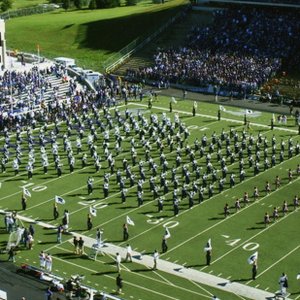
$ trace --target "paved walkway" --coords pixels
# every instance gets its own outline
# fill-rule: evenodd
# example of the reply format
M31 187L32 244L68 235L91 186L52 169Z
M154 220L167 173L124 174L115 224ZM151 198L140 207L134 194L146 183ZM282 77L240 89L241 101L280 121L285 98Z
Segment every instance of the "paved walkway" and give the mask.
M262 290L238 283L234 282L206 273L196 270L184 267L184 266L169 262L168 261L159 259L157 265L158 270L189 280L202 284L210 286L221 290L239 295L251 299L259 300L274 299L274 293L267 292ZM102 253L106 254L111 255L115 258L116 253L120 253L121 257L126 258L126 249L109 243L104 243L102 248L100 248ZM152 256L148 255L141 255L141 253L134 251L132 251L133 262L146 266L148 268L152 268L154 263ZM86 247L91 248L95 247L97 245L95 239L82 235L76 233L75 235L84 239ZM71 244L73 239L70 239ZM288 297L284 299L289 300Z

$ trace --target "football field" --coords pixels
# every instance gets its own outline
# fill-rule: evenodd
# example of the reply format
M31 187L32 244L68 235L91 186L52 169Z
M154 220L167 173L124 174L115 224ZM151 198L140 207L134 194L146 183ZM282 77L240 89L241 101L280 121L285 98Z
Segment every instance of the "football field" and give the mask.
M67 279L74 274L85 275L84 284L109 294L116 294L116 277L118 273L114 256L118 251L122 254L121 273L124 285L120 299L210 299L215 294L221 299L263 299L247 295L249 288L255 288L261 292L274 293L279 290L278 280L283 271L289 278L288 299L300 299L300 281L295 278L300 271L299 207L295 204L300 190L300 165L298 128L293 117L289 115L286 123L278 123L276 115L273 130L269 124L274 115L269 113L207 103L198 103L193 117L192 111L194 103L188 100L172 101L172 112L170 112L170 97L159 96L149 109L146 97L143 101L133 101L104 111L100 108L98 117L91 109L85 113L78 112L79 119L70 117L73 125L68 127L64 121L57 124L56 143L50 133L56 129L52 123L44 133L45 144L44 148L49 160L48 171L44 173L40 141L41 123L32 131L34 164L32 180L28 178L26 167L29 156L27 131L22 132L20 145L22 152L19 172L16 176L13 165L16 149L16 135L11 132L9 142L9 159L5 172L0 173L0 207L3 219L6 212L16 211L18 225L27 227L32 223L35 229L33 249L29 251L21 242L16 258L16 264L26 263L39 267L39 251L50 253L53 259L53 272ZM96 242L96 229L101 229L104 243L103 254L99 253L95 260L89 257L92 252L91 245ZM68 232L63 232L61 244L57 242L57 227L63 223L64 209L69 211ZM74 254L73 235L81 236L85 242L85 255ZM256 279L252 280L252 266L246 260L256 252L258 269ZM57 173L53 152L53 144L57 145L62 175ZM134 251L133 262L124 262L124 254L127 243ZM205 247L211 239L212 255L210 266L206 264ZM56 196L60 196L65 204L57 204L59 215L56 220L52 214ZM167 228L171 236L167 240L168 251L162 253L162 240ZM3 226L0 237L4 249L10 236ZM123 240L123 226L128 221L127 216L135 225L128 224L129 239ZM32 195L26 197L26 210L22 209L21 199L24 188ZM160 253L156 270L152 270L154 249ZM74 170L70 170L68 155L71 151L75 159ZM92 180L93 192L88 194L87 182L90 176ZM100 170L96 173L95 152L99 156ZM77 152L77 145L82 128L81 150ZM5 138L2 133L0 141L0 149L4 148ZM86 164L82 165L82 157L85 152L87 159ZM109 185L107 197L104 190L105 181ZM97 139L91 137L91 126L96 133ZM178 214L175 208L174 199L178 199ZM117 137L121 137L120 147L116 147ZM92 228L88 228L88 216L92 222ZM244 201L244 194L248 192L248 200ZM230 288L231 283L236 283L235 289ZM250 155L253 159L253 165L249 164ZM241 167L246 173L241 177ZM265 219L266 212L269 216L269 222ZM276 175L280 179L276 187ZM0 254L4 260L8 254ZM255 171L255 160L259 163ZM255 187L259 193L254 196ZM271 188L267 192L267 182ZM159 198L162 206L160 211Z

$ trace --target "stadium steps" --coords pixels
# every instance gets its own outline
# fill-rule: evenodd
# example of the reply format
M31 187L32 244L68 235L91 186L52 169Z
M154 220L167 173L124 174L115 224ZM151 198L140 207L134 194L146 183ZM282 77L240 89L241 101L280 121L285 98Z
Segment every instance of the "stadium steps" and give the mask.
M205 12L189 11L185 18L175 24L155 40L136 53L124 64L114 71L115 74L122 76L126 74L126 69L138 69L139 66L153 65L153 56L157 48L163 48L178 47L182 44L191 28L196 25L205 25L210 23L212 19L211 17L211 13Z
M53 98L53 89L54 87L58 88L58 97L61 98L65 97L67 92L69 91L68 85L69 86L68 82L63 83L61 79L62 78L58 78L54 75L49 75L51 76L47 76L48 81L51 83L52 87L53 88L49 88L44 94L43 100L48 101ZM26 101L28 96L26 92L23 92L21 95L13 97L18 101ZM37 91L38 94L41 91Z

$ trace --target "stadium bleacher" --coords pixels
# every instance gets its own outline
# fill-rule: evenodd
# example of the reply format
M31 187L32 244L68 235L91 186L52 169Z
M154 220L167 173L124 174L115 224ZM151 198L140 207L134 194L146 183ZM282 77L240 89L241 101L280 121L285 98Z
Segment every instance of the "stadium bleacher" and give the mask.
M215 85L220 86L222 90L231 93L247 94L256 90L282 69L284 61L286 68L289 61L297 61L297 48L299 44L299 36L300 20L298 11L280 12L275 9L240 8L215 11L213 24L204 28L195 26L188 35L187 39L179 49L158 49L154 56L154 65L141 67L135 70L127 70L128 78L136 78L140 80L152 80L161 84L169 83L177 83L195 86L204 86Z

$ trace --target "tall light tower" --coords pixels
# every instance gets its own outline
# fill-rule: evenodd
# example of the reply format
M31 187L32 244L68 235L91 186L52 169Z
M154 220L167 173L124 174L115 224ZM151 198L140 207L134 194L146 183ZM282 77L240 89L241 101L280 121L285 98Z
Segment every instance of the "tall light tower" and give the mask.
M3 70L6 66L6 48L5 31L5 21L2 19L0 19L0 66Z

